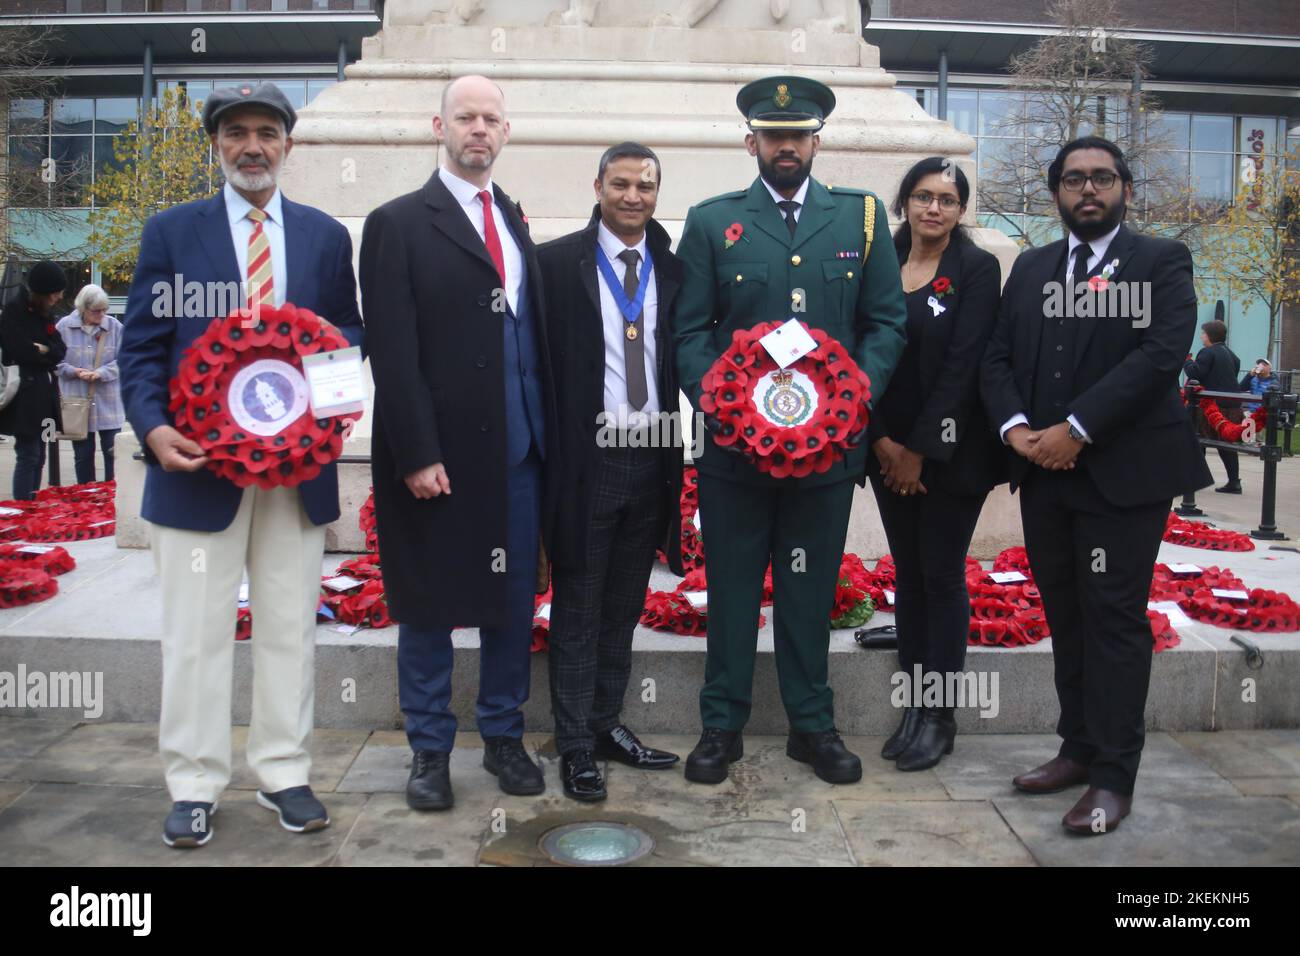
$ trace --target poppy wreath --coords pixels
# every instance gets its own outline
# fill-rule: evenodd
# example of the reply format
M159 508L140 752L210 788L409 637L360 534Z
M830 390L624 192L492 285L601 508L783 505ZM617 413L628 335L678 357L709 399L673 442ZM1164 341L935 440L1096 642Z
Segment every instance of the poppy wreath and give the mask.
M1244 582L1229 570L1211 566L1203 569L1198 573L1190 575L1174 574L1164 563L1157 563L1153 569L1152 584L1149 593L1149 601L1182 601L1201 591L1208 593L1212 589L1235 590L1247 590Z
M308 408L274 435L252 435L237 423L226 403L235 375L258 360L279 360L302 372L302 356L349 347L347 341L334 327L309 311L287 304L280 308L262 307L255 312L237 309L225 318L214 319L183 355L177 373L170 383L170 407L178 430L203 448L210 469L241 487L293 487L320 474L321 467L339 458L343 443L343 415L316 419Z
M683 473L683 486L680 498L681 530L681 555L684 568L704 568L704 548L702 534L694 519L698 511L698 471L693 467L687 467Z
M684 583L672 592L647 590L640 623L653 629L668 631L683 635L694 636L705 635L707 627L707 610L698 608L691 604L685 593L688 589ZM762 628L766 622L766 617L760 612L757 627Z
M238 607L237 612L235 641L243 641L251 639L252 616L250 608L246 607Z
M759 471L780 479L827 472L844 454L849 437L867 427L870 381L841 344L819 329L804 326L818 346L782 371L759 340L784 323L769 322L735 332L731 344L701 379L700 409L722 422L712 440L723 446L735 445L748 454Z
M1258 588L1248 590L1248 600L1243 602L1218 598L1208 588L1195 591L1191 596L1178 601L1179 605L1189 617L1222 627L1260 632L1286 632L1300 630L1300 605L1284 593Z
M1186 520L1170 511L1162 541L1202 549L1237 552L1245 552L1255 550L1255 545L1249 535L1239 532L1214 528L1206 523Z
M376 555L378 548L373 486L366 500L361 507L359 515L359 529L363 532L366 551Z
M1208 398L1199 399L1199 405L1206 422L1217 434L1221 440L1232 442L1240 442L1246 429L1245 424L1228 421L1215 401ZM1266 422L1266 411L1263 405L1259 405L1250 415L1258 435L1264 429Z
M383 582L378 578L373 578L346 592L333 592L323 596L321 602L333 611L338 622L357 627L383 628L392 625L393 621L388 610Z
M532 626L532 640L530 652L535 653L549 650L549 628L550 622L549 615L545 617L540 615L541 606L552 603L552 588L548 587L544 593L535 596L535 614Z
M375 554L370 553L346 560L339 565L334 575L328 576L346 575L363 580L382 580L382 573ZM322 580L328 580L327 576Z
M53 576L28 561L0 560L0 608L11 608L33 604L52 598L58 593L58 584Z
M0 562L5 563L11 562L37 568L52 576L57 576L75 569L76 561L64 547L54 546L47 551L40 552L23 550L27 545L5 543L0 545Z
M872 577L856 554L845 553L842 559L831 616L830 627L834 629L861 627L869 621L875 612L875 604L869 593Z
M1172 626L1167 616L1160 612L1148 609L1146 613L1152 629L1154 644L1154 652L1158 653L1180 644L1181 640L1177 633Z

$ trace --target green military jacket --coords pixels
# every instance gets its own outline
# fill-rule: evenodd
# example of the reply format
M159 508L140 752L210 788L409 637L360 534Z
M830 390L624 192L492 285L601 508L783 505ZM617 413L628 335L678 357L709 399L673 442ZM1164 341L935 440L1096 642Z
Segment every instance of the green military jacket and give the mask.
M731 343L734 331L794 317L840 341L869 377L872 406L881 398L904 348L906 313L899 268L883 204L869 191L824 186L811 177L793 238L779 209L760 177L747 190L728 193L703 201L689 210L678 252L685 272L673 315L675 350L681 388L698 411L701 378ZM825 473L798 479L776 479L761 473L737 455L717 447L706 431L696 465L701 471L751 483L786 483L809 486L865 477L866 440ZM870 249L864 264L866 208L868 201L875 206ZM726 231L738 222L741 236L728 246ZM696 430L705 432L697 417Z

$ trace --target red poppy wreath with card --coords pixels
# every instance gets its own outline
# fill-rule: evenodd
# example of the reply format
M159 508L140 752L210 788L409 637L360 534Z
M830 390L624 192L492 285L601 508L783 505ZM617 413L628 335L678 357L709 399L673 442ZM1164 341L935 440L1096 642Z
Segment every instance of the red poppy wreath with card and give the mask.
M712 436L719 445L734 445L747 454L758 470L778 478L824 473L846 454L848 438L867 427L870 382L844 346L822 331L800 322L817 346L782 369L760 340L786 323L770 322L736 332L730 346L702 378L700 408L721 423Z
M303 356L349 348L349 343L335 327L312 312L286 303L283 307L234 311L223 319L218 317L186 350L171 384L170 408L178 430L201 446L209 459L208 467L241 487L292 487L314 478L341 454L345 427L343 414L318 418L312 412L309 389L303 368ZM346 417L355 419L360 413L349 412Z

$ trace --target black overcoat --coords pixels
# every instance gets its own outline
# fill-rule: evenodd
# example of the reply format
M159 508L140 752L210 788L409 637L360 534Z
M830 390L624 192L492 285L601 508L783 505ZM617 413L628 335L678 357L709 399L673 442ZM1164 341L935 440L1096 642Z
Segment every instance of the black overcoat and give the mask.
M500 281L486 247L463 210L436 172L421 189L390 201L368 215L362 234L359 275L375 389L372 467L380 557L390 611L396 620L423 628L450 626L504 627L506 578L495 552L506 544L506 437L503 329L506 317L492 308ZM527 266L542 369L547 435L554 434L556 411L536 253L519 206L494 184L496 203L504 210ZM420 501L407 488L403 477L434 463L445 464L452 493ZM546 480L541 528L553 525L555 481ZM558 458L553 451L547 456L547 472Z

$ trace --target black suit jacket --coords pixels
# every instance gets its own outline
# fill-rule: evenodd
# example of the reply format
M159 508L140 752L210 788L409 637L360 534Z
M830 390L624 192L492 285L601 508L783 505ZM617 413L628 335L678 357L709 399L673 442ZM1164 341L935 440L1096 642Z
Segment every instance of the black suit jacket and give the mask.
M507 485L503 315L493 310L500 279L484 244L460 205L436 172L421 189L390 201L368 215L363 231L359 271L368 342L375 386L372 466L381 558L390 605L395 619L421 627L504 625L506 581L493 554L507 542ZM494 184L495 197L522 252L538 335L547 435L555 434L555 395L546 342L544 300L535 249L519 206ZM403 477L434 463L445 464L452 493L420 501L406 487ZM544 498L541 529L549 528L555 500ZM558 456L547 455L548 470Z
M1212 483L1179 393L1178 380L1197 319L1191 254L1182 242L1137 234L1122 226L1107 250L1105 262L1118 261L1110 282L1149 283L1149 322L1120 317L1067 318L1079 324L1075 345L1074 389L1067 407L1091 438L1076 461L1108 502L1120 508L1159 502ZM1050 285L1064 282L1067 241L1063 239L1020 254L1004 287L1000 314L982 366L981 392L993 429L1030 407ZM1008 448L1013 491L1034 466Z
M915 423L903 445L925 457L922 482L958 495L982 494L1007 479L1006 459L998 442L991 435L979 393L980 362L997 320L1001 272L996 257L970 242L950 242L942 256L935 276L950 278L953 291L941 299L946 311L926 318L925 333L919 344L909 340L906 349L919 349L922 404ZM868 439L871 443L888 433L881 402L875 402L878 411L869 422ZM868 474L878 473L879 465L873 453L868 455ZM943 441L951 433L956 441Z
M1194 360L1188 360L1184 366L1184 371L1189 380L1196 380L1204 389L1212 391L1232 392L1238 390L1240 371L1240 358L1221 342L1201 349Z
M598 416L604 409L605 352L596 261L599 209L597 205L587 227L539 246L538 257L545 295L548 336L556 379L559 416L557 455L560 467L551 474L560 483L549 554L556 566L583 566L588 562L587 543L592 511L592 480L598 448L596 442ZM662 411L678 414L678 387L671 321L672 308L682 281L682 264L670 250L671 238L659 223L652 219L647 223L647 244L653 260L657 290L656 353L658 394ZM661 449L667 478L663 490L668 513L661 543L672 570L681 576L679 500L682 486L683 451L680 446Z

